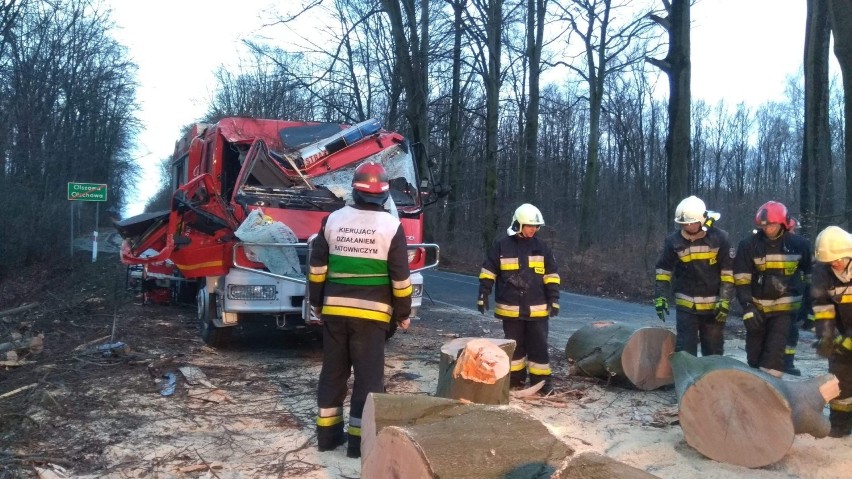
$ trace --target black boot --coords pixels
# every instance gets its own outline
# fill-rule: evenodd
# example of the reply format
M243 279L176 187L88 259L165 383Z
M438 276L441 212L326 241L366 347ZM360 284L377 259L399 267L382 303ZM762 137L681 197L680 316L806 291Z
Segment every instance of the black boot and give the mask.
M829 436L835 438L840 438L852 435L852 412L841 411L830 409L829 418L831 425Z
M524 389L526 386L526 381L527 377L526 370L521 371L514 371L510 373L510 389Z
M350 433L348 436L347 457L352 458L361 458L361 435L354 435Z
M530 381L532 387L543 381L544 382L543 386L539 389L538 394L542 396L545 396L552 393L554 390L552 383L552 377L549 375L534 375L530 374Z
M342 420L338 423L330 426L317 426L317 434L318 450L321 452L333 450L344 443L344 428Z
M797 376L801 376L801 371L794 366L794 358L795 354L786 353L784 357L784 367L783 372L790 375Z

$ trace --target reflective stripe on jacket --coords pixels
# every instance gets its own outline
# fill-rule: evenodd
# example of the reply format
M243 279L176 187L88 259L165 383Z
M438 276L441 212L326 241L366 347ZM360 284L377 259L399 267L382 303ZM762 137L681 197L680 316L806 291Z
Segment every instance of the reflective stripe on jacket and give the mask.
M530 238L523 238L517 235L503 237L495 241L483 263L479 278L481 294L489 295L496 283L494 315L502 319L525 319L548 318L550 309L555 304L558 308L560 279L558 267L550 249L544 241L536 237Z
M732 299L734 294L733 264L735 252L731 245L726 231L713 227L707 230L704 235L691 240L684 236L680 229L667 237L656 264L655 279L655 297L668 296L673 284L676 308L694 313L711 313L718 299Z
M741 305L753 304L764 314L777 314L795 312L802 306L803 296L807 294L811 279L812 255L810 244L804 237L785 231L778 239L769 240L761 230L740 242L734 264L734 274L737 296Z
M322 305L323 320L329 317L350 317L388 323L392 320L402 321L410 315L412 294L405 236L399 220L376 205L355 205L345 207L330 214L324 221L319 234L312 243L312 252L309 264L309 289L311 304Z
M846 282L841 281L834 273L829 263L815 263L813 273L813 280L810 291L815 321L833 320L838 331L844 336L852 336L852 281Z

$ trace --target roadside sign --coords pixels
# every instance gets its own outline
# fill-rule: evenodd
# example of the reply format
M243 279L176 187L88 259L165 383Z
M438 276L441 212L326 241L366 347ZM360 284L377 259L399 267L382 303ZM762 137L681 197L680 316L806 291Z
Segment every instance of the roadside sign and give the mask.
M68 182L68 200L103 202L107 202L107 184L82 183L74 182Z

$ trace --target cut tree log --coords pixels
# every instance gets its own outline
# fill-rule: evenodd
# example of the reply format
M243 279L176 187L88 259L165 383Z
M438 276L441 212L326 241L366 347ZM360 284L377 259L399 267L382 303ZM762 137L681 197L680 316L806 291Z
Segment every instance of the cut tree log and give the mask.
M753 468L772 464L783 458L792 445L795 434L806 433L818 438L826 437L831 426L822 411L828 401L839 395L839 385L836 376L828 374L804 381L785 381L729 357L711 356L697 358L682 351L673 354L671 360L679 406L679 420L687 443L702 454L717 461Z
M603 455L591 452L585 452L572 457L549 478L552 479L660 479L656 476Z
M436 396L451 399L461 399L482 404L509 404L509 378L510 360L516 344L514 340L490 338L458 338L444 344L441 348L438 382Z
M669 357L675 347L675 334L667 329L656 327L633 328L613 322L595 322L581 328L570 336L566 345L566 356L570 365L570 374L603 378L622 385L628 384L642 390L651 390L674 384Z
M448 478L462 479L535 478L550 477L574 451L570 447L552 434L545 425L523 410L512 406L475 404L448 399L411 395L392 395L371 393L368 398L362 419L362 477L388 479Z

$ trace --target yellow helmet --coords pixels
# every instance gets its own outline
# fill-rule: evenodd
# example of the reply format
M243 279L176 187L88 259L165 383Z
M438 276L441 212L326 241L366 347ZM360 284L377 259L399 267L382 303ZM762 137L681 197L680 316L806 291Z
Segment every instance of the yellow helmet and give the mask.
M821 262L830 262L844 258L852 258L852 235L841 228L837 226L828 226L817 236L815 244L815 251L816 259Z
M539 209L533 205L527 203L519 206L515 211L512 218L512 222L510 226L507 230L507 235L512 236L518 233L523 225L542 226L545 224L543 217Z
M676 208L674 221L680 224L703 223L705 219L706 206L703 200L693 195L684 199L678 204Z

